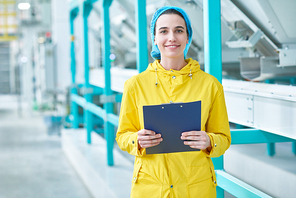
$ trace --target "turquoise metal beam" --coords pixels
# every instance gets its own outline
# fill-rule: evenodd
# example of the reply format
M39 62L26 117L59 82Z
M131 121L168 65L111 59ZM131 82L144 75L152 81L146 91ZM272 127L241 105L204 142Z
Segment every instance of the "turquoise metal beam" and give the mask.
M109 8L112 2L112 0L102 0L102 6L101 19L103 20L102 37L102 50L102 58L104 70L105 78L105 82L104 95L108 96L113 94L112 90L111 89L111 77L110 70L111 66L110 61L109 55L110 57L110 25L109 12ZM113 156L113 146L115 137L114 130L114 126L109 122L108 122L106 118L104 125L104 132L105 138L107 142L107 162L109 166L113 166L114 165ZM107 114L112 113L113 113L113 103L109 102L104 104L104 108Z
M218 79L221 84L222 82L222 66L221 31L221 19L220 0L203 0L203 14L204 22L203 20L204 26L204 59L205 71L210 74L214 76ZM224 160L222 155L221 157L212 159L214 164L215 169L224 169ZM222 198L224 197L224 192L221 188L217 188L217 197Z
M69 4L69 6L70 12L75 9L80 7L82 3L83 5L85 2L91 5L97 1L99 0L71 0Z
M106 119L106 115L105 110L98 106L90 102L87 102L86 99L80 96L73 94L71 96L72 101L76 103L80 106L87 110L95 115L104 119ZM114 120L115 118L111 116L113 120ZM111 121L113 122L115 121ZM118 123L117 124L118 126Z
M71 60L71 78L72 82L71 89L71 94L77 94L76 79L76 68L75 51L75 47L74 43L75 39L74 34L74 21L78 14L78 8L76 9L71 11L70 14L70 26L71 42L70 46ZM72 128L76 129L79 127L78 112L78 106L75 102L71 102L71 116L70 116L72 124Z
M98 1L99 0L86 0L91 4L92 4Z
M268 156L274 156L275 154L275 143L267 143L267 152Z
M117 115L109 113L108 115L107 113L107 118L108 122L112 123L113 125L118 127L119 117Z
M293 141L292 144L292 151L294 154L295 156L296 154L296 141ZM292 85L296 84L296 77L292 78L290 78L290 84Z
M82 97L75 94L71 94L71 100L77 104L78 105L82 107L83 109L85 107L86 103L86 102L85 98Z
M95 115L104 119L105 120L106 120L115 126L118 126L119 117L116 115L111 113L107 114L106 114L105 110L98 106L92 103L88 102L86 102L85 98L72 94L71 97L73 102L76 103L89 111Z
M244 129L245 127L243 125L237 124L236 125L236 129Z
M92 103L86 103L85 108L92 113L99 117L103 118L105 121L106 117L106 113L105 110L98 106Z
M224 170L224 160L223 156L219 156L221 157L213 158L212 159L214 166L215 170Z
M88 89L92 87L91 86L89 82L89 58L88 39L88 17L92 9L92 5L87 1L82 2L82 8L83 28L83 33L84 51L84 55L83 53L84 59L84 77L85 81L84 84L84 88ZM93 129L93 116L89 110L85 109L84 108L85 122L87 134L87 143L91 144L91 133ZM86 93L84 96L86 100L86 102L93 102L92 93Z
M79 7L81 3L81 1L79 0L71 0L69 4L69 6L70 12L74 10L75 9L79 8Z
M232 131L231 129L232 144L250 144L267 143L286 142L292 142L296 140L289 138L274 134L256 129L233 129Z
M216 171L217 182L220 188L222 188L228 192L236 197L245 198L270 198L272 197L268 195L245 183L238 179L225 172L220 170L216 170L215 173Z
M205 71L210 74L214 76L221 82L222 82L222 61L221 38L221 19L220 0L203 0L203 4L204 30L204 57Z
M122 94L117 94L115 99L117 103L118 102L121 102L122 98Z
M147 45L148 47L147 40L147 26L146 7L146 0L137 0L136 5L135 11L136 13L136 33L138 40L136 43L137 43L137 68L139 72L140 73L146 70L146 69L148 65L148 50Z
M93 91L92 94L95 95L100 95L104 93L104 89L100 87L92 86Z

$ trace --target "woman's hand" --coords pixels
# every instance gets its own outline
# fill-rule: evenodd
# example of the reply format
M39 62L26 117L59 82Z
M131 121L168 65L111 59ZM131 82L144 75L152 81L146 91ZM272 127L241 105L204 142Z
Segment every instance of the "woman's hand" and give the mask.
M209 151L211 148L211 141L209 137L205 131L190 131L186 132L183 132L180 139L185 140L184 143L185 145L189 145L192 148L204 150L208 149ZM190 140L191 141L186 141L186 140Z
M139 148L146 148L155 146L159 144L163 139L161 138L161 134L156 134L154 131L143 129L139 131L138 132L138 144Z

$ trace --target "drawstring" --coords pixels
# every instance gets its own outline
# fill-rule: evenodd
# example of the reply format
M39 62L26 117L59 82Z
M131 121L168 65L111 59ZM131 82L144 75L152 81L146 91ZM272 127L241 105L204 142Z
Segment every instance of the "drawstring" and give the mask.
M158 84L157 79L157 68L155 68L155 72L156 80L156 84L155 82L156 88Z
M190 68L190 72L189 76L192 80L192 73L191 72L192 70Z

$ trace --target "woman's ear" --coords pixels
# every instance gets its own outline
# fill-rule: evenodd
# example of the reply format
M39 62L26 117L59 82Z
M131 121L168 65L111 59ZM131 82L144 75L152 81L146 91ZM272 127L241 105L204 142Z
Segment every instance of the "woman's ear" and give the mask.
M186 45L187 44L189 43L189 38L187 37Z

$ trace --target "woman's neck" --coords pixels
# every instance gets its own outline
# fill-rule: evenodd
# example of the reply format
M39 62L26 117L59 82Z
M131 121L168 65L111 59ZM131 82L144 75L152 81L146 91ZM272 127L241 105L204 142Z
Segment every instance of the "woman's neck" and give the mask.
M174 58L163 58L165 59L161 59L160 64L165 68L163 69L170 70L170 69L177 70L181 70L185 65L186 67L187 63L184 59L185 58L172 59Z

